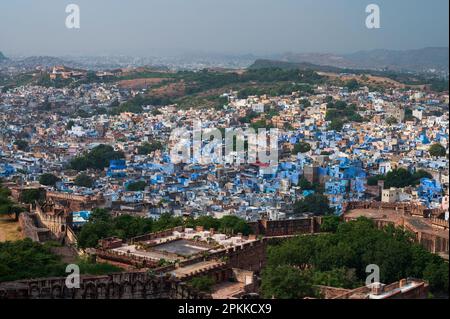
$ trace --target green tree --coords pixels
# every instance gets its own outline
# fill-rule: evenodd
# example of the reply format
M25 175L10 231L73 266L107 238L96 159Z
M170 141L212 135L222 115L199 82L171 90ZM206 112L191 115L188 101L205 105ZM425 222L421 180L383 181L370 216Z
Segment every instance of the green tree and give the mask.
M339 216L324 216L320 228L322 232L336 232L341 221Z
M242 219L236 216L230 215L226 215L220 219L220 228L219 230L227 234L236 234L241 233L244 235L248 235L251 233L251 229L249 225Z
M66 265L59 256L52 251L54 245L49 243L42 244L33 242L29 239L19 241L0 243L0 282L49 277L62 277L68 275L65 273ZM76 263L80 268L81 274L98 275L103 275L120 271L120 268L108 264L92 263L80 258Z
M449 289L449 269L448 264L438 261L436 262L432 262L427 264L425 269L423 271L423 278L428 281L434 292L435 291L448 293Z
M351 93L352 92L353 92L357 90L358 88L359 90L359 84L357 80L356 79L352 79L348 81L347 81L345 85Z
M304 153L306 153L310 151L311 149L311 145L309 143L305 142L300 142L296 144L293 151L293 154Z
M81 156L75 158L70 161L70 167L75 170L79 171L83 171L89 168L93 169L102 170L109 166L111 160L118 160L124 158L124 153L120 151L115 151L113 147L109 145L103 145L103 144L96 147L85 155Z
M150 143L146 142L142 144L142 145L138 147L138 154L141 155L147 155L157 150L161 150L163 147L161 143L162 142L154 142Z
M398 120L394 117L390 116L392 117L388 117L386 120L386 124L391 125L393 125L398 124Z
M340 131L342 130L345 123L341 120L337 119L333 119L335 120L332 120L329 126L329 129L335 131Z
M375 175L377 176L372 176L367 179L367 185L370 186L376 186L378 185L378 181L380 180L384 180L386 178L382 175Z
M75 124L76 123L72 120L69 120L67 124L66 125L66 130L68 131L72 129L72 128Z
M93 222L102 221L109 222L112 220L112 216L108 210L101 208L95 208L91 213L89 217L89 222Z
M264 298L289 299L302 299L306 297L316 297L318 293L314 290L310 272L300 270L287 265L279 265L281 266L268 267L262 271L262 278L261 293Z
M166 213L165 213L161 215L159 219L157 219L154 223L154 231L160 231L170 229L175 227L182 226L184 223L182 218L180 217L175 217L170 214Z
M129 239L143 234L152 232L153 226L153 220L148 218L142 218L136 217L129 215L124 215L114 218L113 221L114 235L120 238L124 238Z
M333 283L340 287L351 287L360 286L364 281L367 275L365 269L368 264L377 264L381 270L381 282L388 284L409 277L423 278L430 282L430 288L432 292L448 292L448 265L442 258L427 251L421 246L413 242L414 235L405 230L391 225L381 229L377 228L373 221L365 218L360 218L354 221L339 224L335 233L330 233L313 236L300 236L268 247L267 254L267 264L269 268L281 266L286 266L301 270L309 270L315 284ZM264 283L265 279L263 275L263 285L274 285L273 281Z
M81 229L80 233L78 235L78 246L81 248L93 248L97 247L98 241L103 238L111 237L114 233L113 224L106 221L100 220L99 221L91 222L86 223Z
M215 282L213 278L208 276L203 276L199 277L195 277L190 280L189 283L192 287L202 292L210 293Z
M145 181L139 181L131 183L126 187L127 192L128 191L133 192L144 191L147 184Z
M12 281L20 279L45 277L58 276L64 276L65 268L59 257L51 253L50 249L44 245L33 242L29 239L19 241L0 243L0 282L5 281Z
M221 226L221 224L220 220L215 218L211 216L201 216L199 217L191 220L187 222L186 226L189 227L203 226L205 230L214 229L218 231Z
M21 194L20 198L20 202L27 204L33 204L37 201L41 201L43 200L45 196L45 192L41 189L24 189Z
M329 201L327 197L321 194L310 194L303 199L298 201L294 204L294 212L299 214L308 213L312 213L316 215L328 215L332 213L332 210L329 205Z
M403 168L398 168L388 172L384 178L384 186L386 190L392 187L399 188L410 186L415 186L420 183L420 179L425 178L432 179L432 175L425 171L420 170L413 174L407 170Z
M46 174L42 174L39 179L39 183L46 186L55 186L59 179L58 177L54 175L49 173L44 173Z
M347 289L353 289L362 286L362 282L359 281L354 270L343 267L341 268L337 268L327 271L313 271L312 280L315 285L320 285L334 287L339 287Z
M17 140L14 142L14 146L15 144L19 150L23 151L27 151L29 147L29 145L27 141L21 140Z
M314 186L304 177L303 177L299 180L298 185L302 191L313 190L314 188Z
M8 189L3 187L0 180L0 215L5 215L9 216L14 215L16 221L17 220L18 220L19 215L23 210L22 208L18 206L10 199L11 191Z
M93 178L86 174L82 173L83 174L80 174L75 178L74 183L77 186L81 187L92 188L94 184L94 182Z
M438 143L434 143L436 144L431 145L429 149L429 154L434 157L443 157L446 155L446 151L445 147Z

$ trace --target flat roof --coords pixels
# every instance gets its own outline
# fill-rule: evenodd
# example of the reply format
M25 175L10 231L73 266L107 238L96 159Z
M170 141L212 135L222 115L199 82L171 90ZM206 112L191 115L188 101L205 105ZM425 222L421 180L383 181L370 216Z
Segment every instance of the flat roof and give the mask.
M187 257L191 255L210 250L212 248L204 247L200 246L191 241L181 239L170 242L161 244L153 247L153 249L159 251L163 251Z

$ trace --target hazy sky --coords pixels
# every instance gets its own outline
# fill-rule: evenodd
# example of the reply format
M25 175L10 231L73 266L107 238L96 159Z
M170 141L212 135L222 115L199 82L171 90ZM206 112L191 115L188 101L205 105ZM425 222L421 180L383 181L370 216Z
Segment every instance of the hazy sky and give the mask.
M35 55L39 54L56 55L84 55L123 54L149 56L165 53L175 53L188 50L218 53L246 54L250 53L258 55L287 52L329 52L344 53L377 48L398 49L408 49L432 46L448 46L449 30L449 0L444 0L0 0L0 51L12 54ZM81 12L81 28L77 30L65 28L65 6L71 3L79 4ZM379 4L381 11L381 29L370 29L365 28L366 6L372 3Z

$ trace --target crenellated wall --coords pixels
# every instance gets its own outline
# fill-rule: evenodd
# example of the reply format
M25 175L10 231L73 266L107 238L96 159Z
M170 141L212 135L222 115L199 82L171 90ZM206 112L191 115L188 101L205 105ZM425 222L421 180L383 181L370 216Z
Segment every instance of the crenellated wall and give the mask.
M61 215L51 215L44 212L38 202L36 204L35 212L38 217L39 223L41 223L43 227L49 229L56 238L63 238L66 234L67 227L68 221L66 217Z
M157 276L151 275L145 272L131 272L127 273L121 273L104 276L81 276L80 289L68 288L65 283L66 278L51 278L32 280L3 283L0 284L0 299L163 299L209 299L210 295L199 292L177 280L164 276Z
M22 235L30 239L35 242L40 242L50 240L52 239L51 231L46 228L37 227L36 222L33 218L32 215L26 212L24 212L19 215L19 224L21 228Z

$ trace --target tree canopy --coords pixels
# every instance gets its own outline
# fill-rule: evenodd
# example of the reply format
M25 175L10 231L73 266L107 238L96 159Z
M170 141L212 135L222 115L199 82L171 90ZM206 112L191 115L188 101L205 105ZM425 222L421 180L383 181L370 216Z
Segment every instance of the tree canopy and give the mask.
M429 154L434 157L443 157L446 155L446 151L445 147L438 143L431 145L429 149Z
M147 155L157 150L161 150L163 147L161 143L156 141L157 142L148 143L150 142L145 142L140 146L138 148L138 154L141 155Z
M379 230L372 221L365 218L360 219L346 223L340 222L336 228L336 232L312 236L301 236L285 241L280 244L269 246L267 267L263 273L262 279L263 295L268 296L274 296L278 298L307 295L311 293L310 288L314 285L330 285L343 288L355 288L363 285L367 276L366 266L372 264L378 265L380 269L380 278L381 282L388 284L407 277L422 278L430 282L431 292L448 292L448 266L442 258L426 251L423 247L413 242L413 235L402 229L389 226ZM303 286L298 287L298 280L303 280ZM281 273L291 274L283 279ZM300 273L308 274L302 277Z
M385 177L377 177L380 179L384 179L384 189L388 189L392 187L399 188L410 186L417 186L422 178L426 178L433 179L432 175L425 171L421 170L418 171L413 174L406 169L402 168L398 168L391 171L387 173Z
M200 277L195 277L190 280L189 283L192 287L202 292L206 292L207 293L211 292L212 288L212 287L215 283L214 279L212 277L206 276L202 276Z
M28 150L29 146L28 142L24 140L17 140L14 142L14 146L15 144L19 150L24 151Z
M60 257L52 252L52 243L41 244L33 242L29 239L19 241L0 243L0 282L45 277L66 276L66 264L62 261ZM80 268L81 274L102 275L120 271L120 268L107 264L97 264L91 263L85 260L80 260L76 263Z
M2 183L0 179L0 215L14 215L16 220L18 219L19 215L23 210L22 208L17 205L10 199L11 191L7 188L2 186Z
M125 239L128 239L151 232L153 228L153 220L151 219L136 217L128 215L124 215L113 218L106 209L95 209L90 216L89 222L84 225L78 235L78 245L82 248L96 247L99 239L115 236Z
M119 151L115 151L113 147L109 145L103 145L103 144L94 148L94 149L82 156L76 157L70 161L70 167L77 171L83 171L89 169L94 169L101 170L109 166L110 160L117 160L122 159L125 157L123 152Z
M131 183L126 187L127 192L128 191L133 192L144 191L147 184L145 181L139 181Z
M39 183L46 186L55 186L55 185L59 180L59 178L58 177L54 175L49 173L44 173L46 174L42 174L39 179Z
M45 191L42 189L24 189L21 193L20 198L20 202L27 204L33 204L37 201L42 201L45 197Z
M75 178L74 183L77 186L81 187L92 188L95 182L93 178L86 174L82 173L83 174L80 174Z
M316 194L311 194L302 199L298 201L294 204L294 212L299 214L308 213L312 213L316 215L327 215L332 214L333 210L329 207L329 201L327 197L321 194L315 193Z
M296 144L293 151L293 154L304 153L306 153L310 151L311 149L311 145L309 143L305 142L300 142Z

